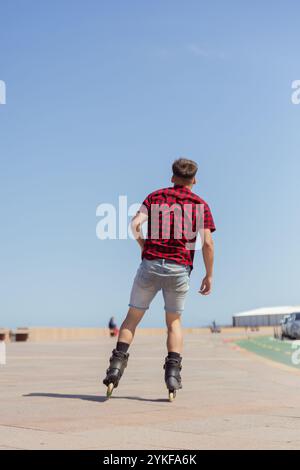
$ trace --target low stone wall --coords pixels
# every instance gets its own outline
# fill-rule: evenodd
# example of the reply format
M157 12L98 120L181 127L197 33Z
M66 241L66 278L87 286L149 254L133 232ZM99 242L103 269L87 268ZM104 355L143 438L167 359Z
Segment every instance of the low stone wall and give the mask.
M43 327L31 327L27 329L18 329L14 331L8 330L10 329L0 328L0 341L17 340L16 334L20 336L22 332L26 332L26 337L28 334L28 341L33 342L70 341L94 339L109 336L109 330L106 328L79 328ZM228 336L232 335L233 337L246 335L250 336L259 335L273 335L273 327L262 327L257 331L246 330L245 328L239 327L222 327L222 331L221 334ZM166 335L166 328L138 328L135 335L139 336ZM211 334L210 328L184 328L184 334L198 334L203 335ZM18 340L22 340L21 336Z
M0 341L8 341L9 339L9 329L1 328L0 329Z
M109 336L109 332L107 328L65 328L43 327L33 327L29 329L29 341L33 342L54 341L76 340L95 339ZM162 335L166 334L166 328L138 328L135 334L139 336ZM239 335L245 335L245 328L224 327L221 334L232 335L234 336ZM208 328L184 328L184 334L211 334L210 329ZM267 327L263 327L257 332L252 332L248 328L248 334L252 335L258 334L273 335L273 328Z
M54 341L76 340L87 339L95 339L100 338L104 336L109 336L108 329L100 328L76 328L42 327L33 327L29 329L29 341L33 342Z

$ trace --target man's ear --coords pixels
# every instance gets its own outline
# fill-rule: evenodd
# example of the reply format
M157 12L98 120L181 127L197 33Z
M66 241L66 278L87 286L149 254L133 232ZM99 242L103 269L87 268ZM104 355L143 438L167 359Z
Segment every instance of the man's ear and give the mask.
M174 183L175 183L174 174L171 179L171 182Z
M193 183L194 185L197 184L196 176L195 178L194 176Z

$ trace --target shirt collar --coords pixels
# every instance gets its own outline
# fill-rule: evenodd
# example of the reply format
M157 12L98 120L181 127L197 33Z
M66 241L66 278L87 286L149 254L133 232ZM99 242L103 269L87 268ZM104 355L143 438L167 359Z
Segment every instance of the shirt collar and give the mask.
M178 184L174 184L173 188L175 189L179 189L189 192L191 192L191 189L189 187L182 185Z

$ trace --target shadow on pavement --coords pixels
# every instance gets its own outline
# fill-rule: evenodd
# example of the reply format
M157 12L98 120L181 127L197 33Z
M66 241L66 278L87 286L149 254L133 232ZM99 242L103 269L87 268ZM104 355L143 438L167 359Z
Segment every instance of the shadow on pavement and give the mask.
M85 395L66 394L50 393L31 393L29 394L23 395L23 397L42 397L57 398L78 399L97 402L103 402L107 400L105 396Z
M41 397L58 398L77 399L95 402L104 402L108 401L106 397L107 396L84 395L69 394L47 393L29 393L22 396L25 397ZM134 396L113 396L109 399L121 399L141 401L152 402L169 402L169 399L150 399Z
M112 396L111 399L120 399L135 400L139 401L154 402L169 402L169 400L167 399L149 399L140 397L132 396Z

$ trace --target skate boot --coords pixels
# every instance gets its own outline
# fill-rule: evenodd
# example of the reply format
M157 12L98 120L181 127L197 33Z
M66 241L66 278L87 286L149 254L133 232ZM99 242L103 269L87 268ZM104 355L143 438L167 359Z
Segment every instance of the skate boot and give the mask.
M181 389L182 387L181 377L180 372L182 368L181 362L183 358L174 358L166 357L164 366L165 374L165 382L169 392L169 401L172 402L175 398L176 394L176 390Z
M106 372L106 376L103 382L107 387L107 399L111 396L113 389L117 387L122 376L125 368L127 367L128 358L130 353L124 353L115 349L112 351L112 355L110 359L110 363L109 367Z

